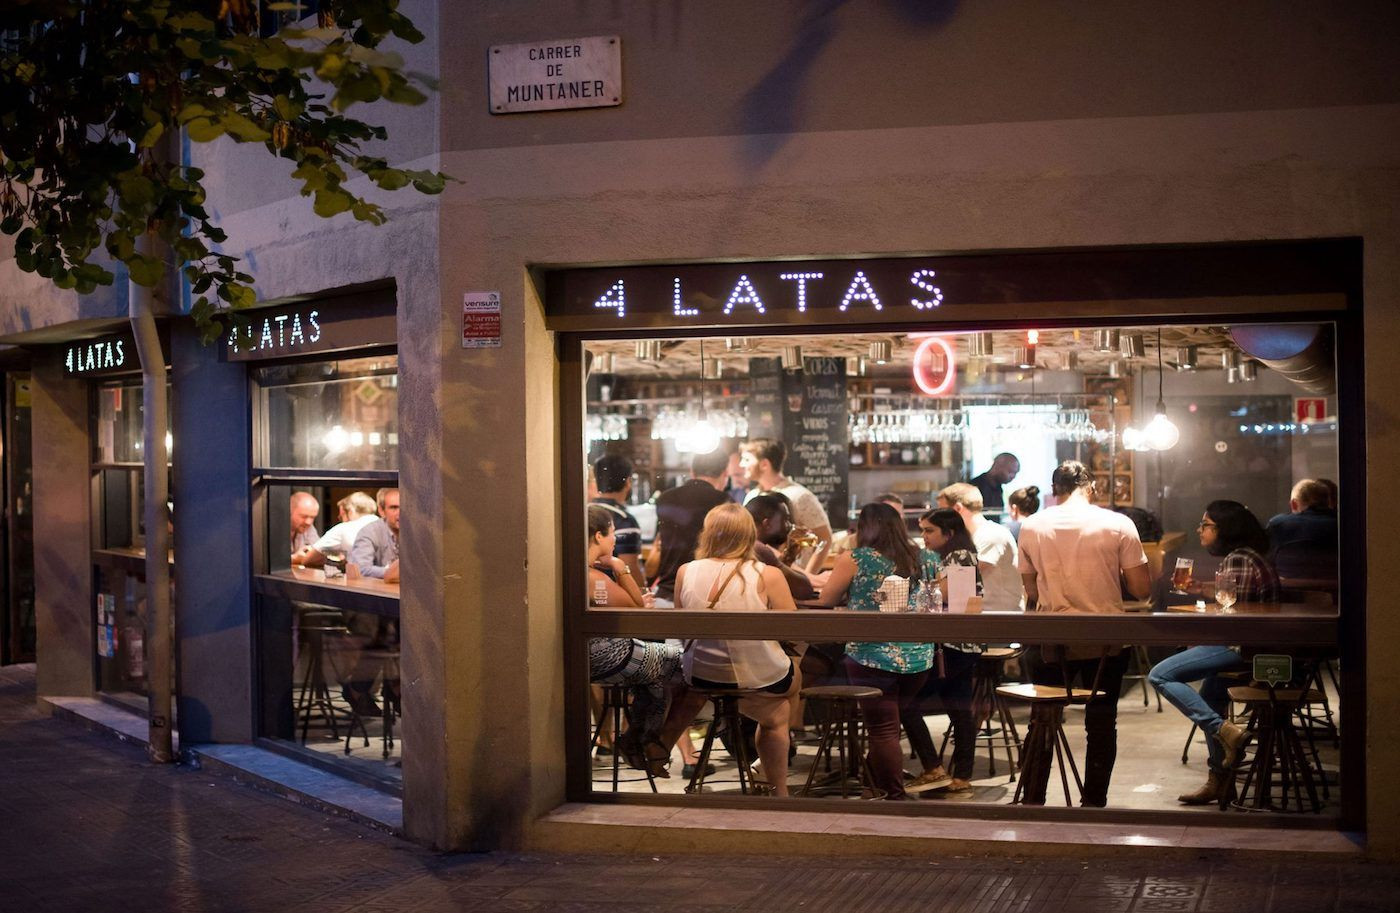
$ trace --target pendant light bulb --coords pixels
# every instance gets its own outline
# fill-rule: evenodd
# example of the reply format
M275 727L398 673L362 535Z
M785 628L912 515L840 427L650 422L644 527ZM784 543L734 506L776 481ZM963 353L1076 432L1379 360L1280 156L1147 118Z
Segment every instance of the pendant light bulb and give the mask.
M701 454L711 453L719 446L721 438L719 430L710 422L703 412L700 417L690 430L688 437L688 448L690 452Z
M1171 449L1179 442L1180 432L1175 423L1168 419L1163 402L1159 401L1156 413L1153 418L1143 430L1143 441L1150 450L1163 451Z

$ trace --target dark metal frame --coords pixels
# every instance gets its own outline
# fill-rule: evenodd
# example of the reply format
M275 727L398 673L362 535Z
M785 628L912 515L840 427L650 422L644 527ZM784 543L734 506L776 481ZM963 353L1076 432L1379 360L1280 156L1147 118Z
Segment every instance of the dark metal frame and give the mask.
M862 640L1168 644L1241 642L1337 646L1342 656L1343 690L1342 805L1339 819L1307 820L1294 817L1212 816L1211 825L1365 830L1365 549L1351 546L1341 549L1340 614L1330 617L1147 615L883 615L812 611L785 613L648 612L588 608L582 523L560 523L564 597L564 707L567 798L572 801L727 808L851 811L851 805L832 800L605 794L592 791L587 730L588 639L592 636L680 637L715 636L823 641ZM1160 300L1112 300L969 306L938 325L944 331L1112 326L1135 320L1167 324L1268 322L1273 320L1333 322L1337 328L1339 425L1338 456L1343 491L1341 542L1365 542L1365 433L1362 359L1349 356L1361 352L1360 246L1324 242L1349 280L1346 288L1289 297L1272 309L1267 295L1227 301L1207 294L1171 301L1169 311ZM639 318L640 325L618 331L605 315L588 321L572 317L558 337L562 503L567 511L584 504L585 342L594 339L653 338L662 330L668 338L873 332L928 331L928 324L888 323L866 325L792 324L784 320L761 326L673 326L659 316ZM1142 811L995 806L931 807L916 803L867 803L861 812L1003 819L1067 820L1180 825L1191 813L1178 810ZM1173 248L1141 250L1143 268L1167 268Z

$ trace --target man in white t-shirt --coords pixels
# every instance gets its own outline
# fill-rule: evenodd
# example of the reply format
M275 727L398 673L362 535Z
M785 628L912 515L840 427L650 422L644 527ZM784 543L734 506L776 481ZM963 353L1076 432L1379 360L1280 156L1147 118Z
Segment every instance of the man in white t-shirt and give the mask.
M939 494L939 500L961 516L976 546L983 582L984 610L989 611L1018 611L1022 608L1023 586L1018 567L1016 541L1005 527L987 520L983 515L983 496L975 485L960 482L945 487Z
M347 556L360 530L376 517L376 500L366 493L357 491L337 502L339 522L311 544L306 546L292 556L291 562L294 566L323 567L329 559L340 563Z
M832 530L825 508L811 490L781 474L787 450L781 441L763 438L749 440L743 447L740 463L748 480L757 484L746 496L744 503L762 493L777 492L786 496L791 504L793 519L797 525L814 533L818 540L815 550L804 565L809 573L818 573L832 541Z
M1089 613L1122 613L1122 587L1141 600L1150 594L1151 576L1136 528L1126 516L1092 505L1093 477L1083 463L1067 460L1054 471L1051 488L1059 503L1024 519L1019 539L1020 569L1026 594L1026 611ZM1104 647L1069 647L1042 646L1032 654L1032 677L1036 683L1063 687L1076 684L1088 689L1096 684L1105 697L1089 701L1085 711L1086 749L1083 806L1104 807L1116 755L1116 713L1129 654L1118 646ZM1034 768L1038 775L1025 781L1025 802L1044 805L1049 766L1049 748Z

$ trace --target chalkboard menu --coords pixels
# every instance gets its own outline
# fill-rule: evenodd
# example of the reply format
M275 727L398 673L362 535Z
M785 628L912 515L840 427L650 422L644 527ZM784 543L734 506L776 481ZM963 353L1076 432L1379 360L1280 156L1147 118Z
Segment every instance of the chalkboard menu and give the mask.
M825 507L834 531L844 528L848 509L849 487L849 458L844 358L806 358L803 371L783 371L777 359L750 359L749 437L768 437L783 440L787 451L783 474L809 488Z
M750 384L748 406L748 433L750 438L762 438L783 439L782 428L782 408L784 372L781 368L779 358L754 358L749 361Z

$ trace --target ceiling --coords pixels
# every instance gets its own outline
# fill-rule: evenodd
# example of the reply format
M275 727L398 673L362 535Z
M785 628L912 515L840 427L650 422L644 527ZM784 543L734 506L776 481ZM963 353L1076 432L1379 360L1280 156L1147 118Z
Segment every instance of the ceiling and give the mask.
M799 345L804 357L870 357L872 343L891 342L891 359L886 365L867 364L870 376L907 375L921 337L907 334L870 332L858 334L727 337L704 338L704 357L721 359L722 377L747 376L749 357L779 358L786 346ZM1157 328L1122 328L1120 342L1131 333L1142 333L1145 356L1125 359L1120 349L1106 352L1095 351L1095 329L1040 330L1034 364L1041 369L1062 370L1072 367L1089 374L1108 374L1111 362L1120 362L1120 368L1156 365L1157 356ZM638 359L638 340L590 340L585 346L593 356L612 354L612 373L655 378L698 378L702 339L662 339L662 358L656 362ZM1237 350L1224 327L1172 327L1161 329L1163 363L1169 368L1177 367L1178 347L1196 345L1196 365L1203 370L1222 370L1222 354ZM1020 370L1017 348L1026 344L1026 331L991 331L992 354L989 358L970 355L973 333L940 334L951 341L958 367L964 370L972 359L980 362L984 370Z

